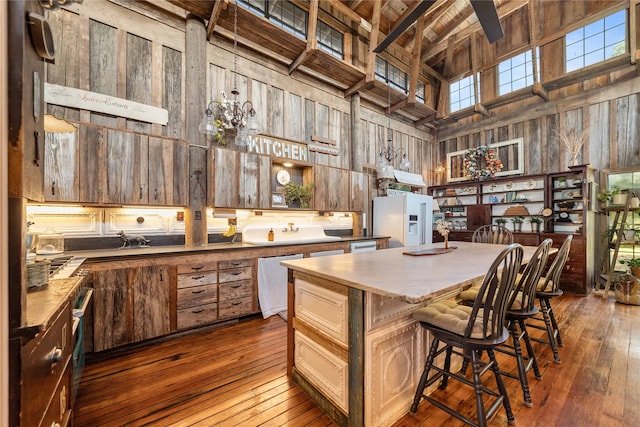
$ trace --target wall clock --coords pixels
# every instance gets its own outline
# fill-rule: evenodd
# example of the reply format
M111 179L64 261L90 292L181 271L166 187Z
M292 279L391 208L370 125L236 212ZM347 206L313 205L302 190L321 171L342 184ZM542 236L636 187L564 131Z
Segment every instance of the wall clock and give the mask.
M276 176L277 182L283 186L290 182L290 175L288 171L283 169L278 172Z

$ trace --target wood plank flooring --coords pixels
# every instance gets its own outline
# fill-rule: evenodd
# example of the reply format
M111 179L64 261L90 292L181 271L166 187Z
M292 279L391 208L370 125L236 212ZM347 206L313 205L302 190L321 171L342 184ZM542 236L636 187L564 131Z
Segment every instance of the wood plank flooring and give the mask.
M90 358L85 368L74 410L74 426L331 426L335 425L286 375L286 323L276 315L266 320L254 319L221 329L178 338L110 355ZM569 294L553 301L565 344L560 350L562 364L553 363L550 349L545 345L535 344L543 378L537 381L530 372L529 379L534 405L531 409L523 405L519 382L505 377L518 426L636 426L640 424L640 306L630 306L603 300L598 294L582 297ZM422 402L416 417L405 416L394 427L459 426L464 425L426 402ZM467 408L470 415L475 411L472 389L465 387L450 387L439 392L455 405ZM505 412L501 409L491 421L491 426L507 426ZM516 371L511 357L498 355L502 368ZM540 331L532 330L532 335L542 335Z

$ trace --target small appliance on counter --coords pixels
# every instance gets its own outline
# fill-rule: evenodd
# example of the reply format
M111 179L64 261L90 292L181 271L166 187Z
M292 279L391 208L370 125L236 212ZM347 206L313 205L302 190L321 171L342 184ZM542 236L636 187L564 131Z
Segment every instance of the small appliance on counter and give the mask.
M36 254L40 255L44 255L59 254L64 252L64 235L50 228L44 233L38 234L35 239L35 250Z

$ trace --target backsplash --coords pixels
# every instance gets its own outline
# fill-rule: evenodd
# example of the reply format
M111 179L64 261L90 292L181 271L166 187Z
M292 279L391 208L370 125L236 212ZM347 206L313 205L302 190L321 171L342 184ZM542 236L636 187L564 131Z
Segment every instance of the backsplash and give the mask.
M118 235L121 230L130 235L143 235L149 239L152 246L178 245L184 244L185 222L178 219L184 210L177 208L109 208L55 205L28 205L27 210L27 220L31 222L30 232L37 234L52 230L63 234L65 238L65 251L114 248L123 244ZM328 235L351 235L352 223L351 213L339 213L320 215L316 212L279 210L269 211L236 210L235 214L239 234L247 224L269 224L276 227L285 226L289 223L304 224L322 224ZM207 226L210 243L222 242L231 240L221 236L228 228L228 217L214 217L212 208L207 210Z

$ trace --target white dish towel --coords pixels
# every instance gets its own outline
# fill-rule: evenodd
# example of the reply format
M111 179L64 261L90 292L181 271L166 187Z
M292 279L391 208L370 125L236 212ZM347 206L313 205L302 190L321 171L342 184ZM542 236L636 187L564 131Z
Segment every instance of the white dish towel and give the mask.
M258 294L261 310L264 318L268 318L272 315L287 311L287 268L279 264L284 260L299 259L304 256L301 254L285 256L264 258L258 258Z

